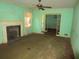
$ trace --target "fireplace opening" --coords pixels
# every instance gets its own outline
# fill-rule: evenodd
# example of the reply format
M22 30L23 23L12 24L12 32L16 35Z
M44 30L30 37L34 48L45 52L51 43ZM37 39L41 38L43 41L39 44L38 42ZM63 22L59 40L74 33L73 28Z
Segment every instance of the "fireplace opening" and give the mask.
M20 36L21 38L21 31L20 33L21 28L20 30L20 25L16 25L14 26L7 26L7 30L6 28L7 34L7 38L8 42L14 42L16 39L17 41Z

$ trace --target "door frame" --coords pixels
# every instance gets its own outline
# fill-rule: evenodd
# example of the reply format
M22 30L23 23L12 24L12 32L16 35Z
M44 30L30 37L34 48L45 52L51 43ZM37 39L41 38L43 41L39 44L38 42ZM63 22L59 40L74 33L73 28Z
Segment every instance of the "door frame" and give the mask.
M60 13L58 14L59 13L51 14L51 13L47 13L47 14L45 14L42 16L42 32L46 32L46 29L45 28L46 28L46 15L61 15ZM60 33L59 34L57 34L57 30L56 30L56 36L59 36ZM60 26L61 26L61 18L60 18ZM56 26L56 29L57 29L57 26ZM58 21L58 18L57 21ZM60 28L59 28L60 29ZM60 32L60 31L59 32Z

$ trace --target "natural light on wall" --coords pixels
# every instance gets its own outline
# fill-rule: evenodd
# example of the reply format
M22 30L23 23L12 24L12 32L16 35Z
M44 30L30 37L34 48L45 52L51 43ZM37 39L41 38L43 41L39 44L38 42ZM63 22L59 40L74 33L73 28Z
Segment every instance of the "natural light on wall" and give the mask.
M31 12L27 12L25 15L25 26L26 28L30 28L31 27L31 23L32 13Z

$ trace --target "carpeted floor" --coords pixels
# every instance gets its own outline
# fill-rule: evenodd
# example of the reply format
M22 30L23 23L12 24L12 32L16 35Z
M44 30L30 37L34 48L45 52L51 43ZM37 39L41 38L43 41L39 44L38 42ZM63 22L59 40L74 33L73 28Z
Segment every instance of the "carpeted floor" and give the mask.
M30 34L30 35L22 37L22 38L19 39L21 40L18 40L12 43L8 44L8 48L7 46L6 48L0 47L0 59L74 59L74 57L72 49L69 41L71 39L64 38L53 36L46 35L42 34Z

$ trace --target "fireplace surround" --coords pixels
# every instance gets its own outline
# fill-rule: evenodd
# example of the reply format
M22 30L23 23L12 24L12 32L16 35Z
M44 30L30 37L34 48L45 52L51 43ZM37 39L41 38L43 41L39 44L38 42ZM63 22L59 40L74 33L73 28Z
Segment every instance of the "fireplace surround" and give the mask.
M9 42L8 39L7 28L11 26L11 27L14 26L12 27L16 26L14 27L19 26L19 37L22 36L23 36L23 25L22 21L4 21L2 22L1 23L1 24L3 28L2 27L3 31L3 37L2 44L8 43ZM18 30L17 28L15 32L17 32L17 36L18 38L18 34L17 30Z

